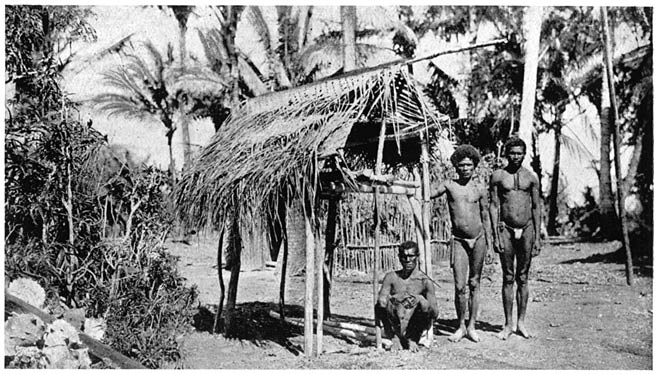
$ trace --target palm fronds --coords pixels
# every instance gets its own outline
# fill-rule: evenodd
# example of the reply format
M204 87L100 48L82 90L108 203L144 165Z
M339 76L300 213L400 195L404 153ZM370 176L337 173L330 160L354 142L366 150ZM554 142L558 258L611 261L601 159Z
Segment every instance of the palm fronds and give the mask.
M409 74L406 66L394 65L382 69L368 69L344 76L261 96L250 100L234 112L224 125L223 130L215 135L208 146L201 151L192 168L183 175L175 193L179 215L184 223L196 227L221 224L227 211L237 209L243 217L256 217L275 208L280 191L288 191L288 196L301 196L314 197L317 181L319 152L334 153L337 147L332 144L344 144L352 126L358 122L367 124L377 136L383 119L392 134L397 135L441 127L439 116L431 112Z

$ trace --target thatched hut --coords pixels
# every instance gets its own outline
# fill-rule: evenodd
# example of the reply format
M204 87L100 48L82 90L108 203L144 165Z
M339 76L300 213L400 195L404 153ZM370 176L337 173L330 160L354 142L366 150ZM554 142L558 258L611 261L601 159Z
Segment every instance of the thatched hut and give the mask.
M233 251L238 253L230 281L227 311L234 305L240 260L239 228L246 223L262 222L264 227L270 224L285 231L285 224L271 224L282 220L282 207L297 203L304 216L306 252L307 300L305 304L305 336L309 342L304 349L309 355L311 338L313 277L317 276L319 285L324 284L323 260L314 265L314 257L327 260L323 248L314 245L318 198L331 199L327 229L327 250L330 251L335 233L331 217L337 210L331 206L344 192L374 193L377 219L377 195L381 193L407 194L413 206L422 196L428 201L429 187L427 166L429 138L446 136L448 119L432 110L409 72L407 63L393 63L374 68L358 70L351 73L251 99L234 111L208 145L202 150L189 170L185 171L176 190L177 206L181 221L188 226L220 228L231 227ZM419 228L419 244L429 241L427 226L430 214L417 204L416 215ZM327 287L318 286L318 318L322 320L322 300L327 298ZM378 238L376 229L375 259L378 255ZM376 289L377 272L374 272L374 293Z

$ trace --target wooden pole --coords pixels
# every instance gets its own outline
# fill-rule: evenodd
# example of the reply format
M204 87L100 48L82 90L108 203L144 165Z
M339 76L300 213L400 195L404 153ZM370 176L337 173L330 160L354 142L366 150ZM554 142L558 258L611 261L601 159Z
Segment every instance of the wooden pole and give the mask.
M286 281L286 277L288 257L288 240L286 230L286 226L284 226L283 231L285 236L283 241L281 250L283 251L282 255L281 272L280 279L279 302L279 307L281 316L283 321L285 317L285 299Z
M415 224L415 233L420 254L419 259L419 269L425 269L426 258L425 255L426 251L425 246L425 240L423 232L423 210L420 201L423 201L422 191L418 188L414 196L408 196L408 200L412 208ZM414 168L413 172L415 180L421 180L418 170Z
M316 271L317 281L316 279L317 295L317 318L320 322L324 320L324 268L325 261L324 257L325 251L325 247L318 242L316 244L317 257L316 261L317 265ZM320 357L322 353L322 346L323 332L322 323L318 323L316 330L316 357ZM313 232L317 233L319 229L315 226ZM315 220L311 222L315 223Z
M374 317L376 325L375 328L375 341L376 349L378 350L382 349L381 322L377 317L375 310L378 300L378 280L379 276L378 271L378 267L380 260L380 234L379 199L379 188L374 185L374 240L373 265L372 269L373 275L373 297ZM376 159L376 163L374 172L375 176L380 176L381 172L384 146L386 131L386 122L382 121L380 132Z
M423 227L425 254L425 274L432 279L432 253L430 239L431 234L430 229L430 221L431 217L430 212L431 205L430 196L430 176L428 162L429 162L428 141L429 140L424 131L420 131L421 147L422 180L422 190L423 200L422 209ZM433 328L432 325L428 333L429 344L432 345L433 341Z
M232 336L235 332L235 308L237 296L238 285L241 265L242 239L240 229L238 208L236 208L233 213L232 221L231 225L229 249L231 254L231 272L228 286L227 297L227 302L225 322L225 334Z
M333 276L334 258L338 209L339 202L338 198L329 199L327 222L325 236L325 261L326 267L324 267L324 288L323 292L324 302L324 319L328 319L331 313L330 306L330 300Z
M225 295L225 287L222 270L223 263L222 259L224 239L224 235L226 224L223 224L221 230L218 245L217 253L217 257L218 279L220 287L220 294L217 311L215 317L212 332L212 334L216 334L223 308L224 301Z
M303 200L303 209L305 221L306 253L305 283L304 326L304 352L306 357L311 357L313 348L313 304L314 282L315 256L315 239L312 227L311 220L312 212L308 210L307 204Z
M616 189L616 194L621 225L622 236L622 240L626 256L626 264L625 264L627 284L631 286L634 282L633 275L633 267L631 251L629 243L628 226L624 207L623 184L623 180L621 175L620 156L619 144L620 145L618 122L618 110L615 92L613 68L610 33L608 22L607 7L601 7L602 25L602 30L604 46L604 54L611 107L612 123L613 127L612 134L614 149L614 156L616 179L617 188Z

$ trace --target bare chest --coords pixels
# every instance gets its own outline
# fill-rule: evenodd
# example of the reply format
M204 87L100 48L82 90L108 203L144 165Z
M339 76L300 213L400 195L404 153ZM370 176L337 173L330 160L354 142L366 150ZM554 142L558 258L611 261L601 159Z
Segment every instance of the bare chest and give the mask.
M424 288L423 284L423 280L418 276L411 276L406 279L400 279L394 283L393 287L392 294L410 294L415 295L422 294Z
M530 192L532 188L533 181L531 177L522 171L517 171L519 172L513 174L506 172L502 173L498 183L500 188L501 192L505 194L509 192L517 191L524 192Z

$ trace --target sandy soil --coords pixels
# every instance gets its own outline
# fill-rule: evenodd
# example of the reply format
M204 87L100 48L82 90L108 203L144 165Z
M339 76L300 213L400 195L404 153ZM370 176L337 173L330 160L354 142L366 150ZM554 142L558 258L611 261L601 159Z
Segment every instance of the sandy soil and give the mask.
M237 338L230 339L209 333L218 300L219 289L215 264L215 242L213 238L197 239L189 245L172 243L168 246L173 254L180 256L180 270L189 283L199 286L201 307L196 323L196 330L183 339L183 366L190 369L399 369L652 369L652 268L636 269L636 284L632 287L626 286L623 262L614 253L620 243L575 243L545 247L542 254L533 261L530 279L531 292L527 323L534 336L528 340L515 335L506 341L498 340L495 335L503 326L503 313L501 303L501 277L498 263L485 265L482 286L482 306L477 327L481 332L482 342L476 343L466 340L456 343L449 342L446 336L455 329L452 276L447 263L436 264L432 277L441 285L436 292L441 312L435 326L435 342L431 349L422 349L419 353L377 351L372 347L325 335L323 354L320 358L307 359L300 353L303 342L301 329L283 326L267 315L268 310L277 310L279 283L275 270L241 272L238 294L238 315L240 330ZM372 287L367 277L354 274L340 274L336 279L331 304L332 312L348 319L372 317ZM304 293L304 277L293 277L288 283L286 299L291 314L301 313Z

